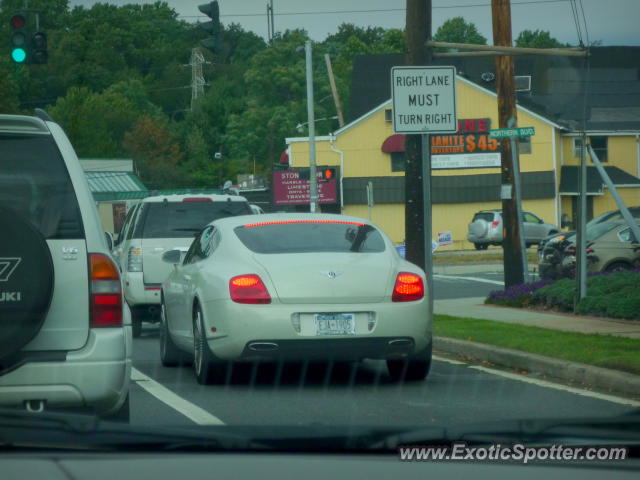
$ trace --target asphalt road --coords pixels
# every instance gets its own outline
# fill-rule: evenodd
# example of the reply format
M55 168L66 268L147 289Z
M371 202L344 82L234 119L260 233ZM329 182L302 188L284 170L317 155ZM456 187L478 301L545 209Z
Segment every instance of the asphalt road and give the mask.
M399 425L414 426L440 424L455 424L508 419L584 416L609 416L623 413L631 409L631 405L595 398L558 388L521 381L511 374L446 359L435 360L427 381L399 384L391 382L387 375L384 361L366 361L358 367L341 366L332 370L325 365L262 365L236 369L229 383L206 386L197 385L191 367L165 368L159 362L157 327L145 324L143 336L134 340L134 368L150 380L134 381L131 388L131 423L139 425L194 425L188 414L193 410L206 412L214 419L226 424L249 425L303 425L314 424L337 425ZM181 402L175 407L168 406L167 395L178 398ZM150 394L148 385L156 386L160 393Z
M504 288L503 284L504 276L503 272L499 271L490 272L475 272L455 274L434 274L434 299L438 300L442 299L446 299L487 296L491 291Z
M160 365L157 325L145 325L142 337L134 340L134 381L131 387L131 422L138 425L191 425L195 422L249 425L404 425L409 426L455 424L511 419L586 416L609 416L627 412L633 406L622 401L547 382L532 375L520 375L439 357L434 361L430 375L426 381L401 384L393 383L387 375L385 362L379 361L366 361L359 365L339 365L334 367L320 364L248 365L235 368L229 382L217 385L203 386L196 383L191 366L167 368ZM483 296L500 287L503 279L502 272L485 271L451 274L435 274L434 279L435 299Z

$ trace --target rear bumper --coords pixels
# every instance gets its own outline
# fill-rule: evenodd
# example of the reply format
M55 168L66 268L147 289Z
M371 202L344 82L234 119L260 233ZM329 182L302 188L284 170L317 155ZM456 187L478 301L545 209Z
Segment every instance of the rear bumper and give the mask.
M144 305L160 305L161 297L161 292L160 285L145 285L142 272L123 272L122 275L123 279L124 293L125 298L128 304L132 307Z
M132 344L131 327L126 326L121 328L111 328L91 329L86 344L81 350L67 352L65 361L30 362L25 364L0 377L0 406L21 407L28 401L45 401L45 408L87 407L99 414L108 414L117 411L124 402L129 389Z
M432 339L432 322L428 315L428 302L424 299L417 302L398 303L386 302L375 304L259 305L240 305L229 300L204 303L203 308L208 344L213 355L221 360L296 359L318 359L357 360L365 358L401 358L425 351ZM356 313L355 335L316 335L314 319L314 313ZM300 328L299 332L294 325L295 316L299 314ZM370 312L375 320L373 327L369 326ZM216 329L215 333L211 332L212 327Z
M413 338L407 337L373 337L371 338L355 338L299 340L281 340L275 339L255 340L247 343L240 357L241 360L358 360L365 358L382 359L404 358L415 353L415 342Z

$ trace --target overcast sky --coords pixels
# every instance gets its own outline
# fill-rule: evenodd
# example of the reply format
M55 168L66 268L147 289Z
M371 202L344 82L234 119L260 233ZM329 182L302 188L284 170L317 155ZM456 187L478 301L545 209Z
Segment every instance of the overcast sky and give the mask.
M339 24L345 22L363 26L380 26L386 28L403 28L405 24L405 12L406 0L273 0L275 31L297 28L305 28L313 39L321 41L329 34L335 32ZM582 2L588 30L582 37L602 41L604 45L640 45L640 0L574 0L579 11ZM578 37L570 0L512 0L512 22L514 39L522 29L536 29L549 30L553 36L562 42L577 43ZM491 15L490 0L433 0L433 33L448 17L463 16L467 22L473 22L484 36L492 43ZM267 33L266 6L269 0L219 0L221 21L226 24L235 22L265 38ZM197 6L207 2L203 0L165 0L186 21L207 20L199 12ZM71 5L90 5L97 2L90 0L70 0ZM129 3L154 3L150 0L135 2L123 0L112 0L108 3L122 4Z

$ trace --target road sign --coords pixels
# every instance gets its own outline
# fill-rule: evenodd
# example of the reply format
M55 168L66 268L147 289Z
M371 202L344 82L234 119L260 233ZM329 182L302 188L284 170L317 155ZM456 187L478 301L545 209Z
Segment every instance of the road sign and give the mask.
M393 113L393 125L395 133L414 134L447 133L456 133L457 127L455 85L456 69L452 66L435 66L433 67L393 67L391 73Z
M529 137L535 135L535 127L520 127L518 128L514 128L494 129L490 130L489 135L493 138L500 138L523 137Z

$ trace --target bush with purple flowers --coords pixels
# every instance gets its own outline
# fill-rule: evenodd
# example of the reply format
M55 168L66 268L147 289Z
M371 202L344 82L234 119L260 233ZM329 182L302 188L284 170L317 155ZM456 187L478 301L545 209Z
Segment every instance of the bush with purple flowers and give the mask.
M522 284L509 287L504 290L496 290L491 292L485 301L488 304L494 304L521 308L533 304L533 293L543 287L553 283L555 280L548 279L544 279L535 282Z
M611 272L601 272L590 274L587 283L587 297L581 300L576 307L576 313L587 315L604 316L614 318L635 319L640 320L640 268L632 270ZM491 292L484 303L515 307L534 307L572 312L574 308L575 290L576 284L575 280L566 278L555 281L551 280L545 280L513 286L506 289Z

